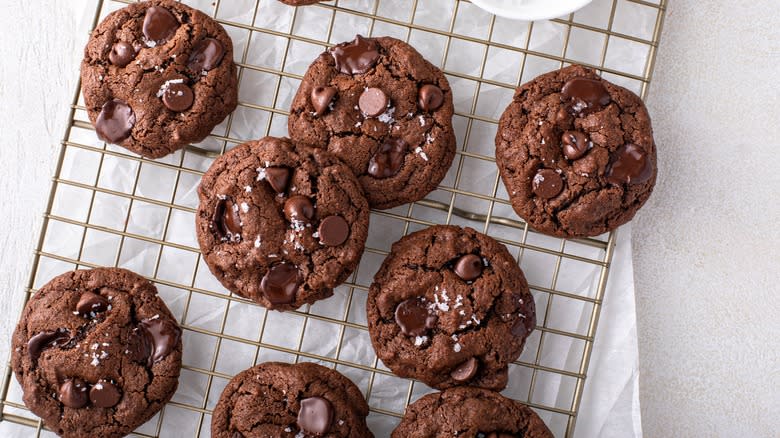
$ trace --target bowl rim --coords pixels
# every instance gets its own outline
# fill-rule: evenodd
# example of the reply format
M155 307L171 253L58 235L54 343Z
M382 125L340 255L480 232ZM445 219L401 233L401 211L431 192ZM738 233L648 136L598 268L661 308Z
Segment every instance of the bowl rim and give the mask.
M541 20L559 17L577 10L592 2L594 0L546 0L548 4L541 8L538 4L533 9L529 11L527 7L521 5L509 9L496 5L493 0L469 0L475 5L485 10L498 16L513 19L519 19L529 21Z

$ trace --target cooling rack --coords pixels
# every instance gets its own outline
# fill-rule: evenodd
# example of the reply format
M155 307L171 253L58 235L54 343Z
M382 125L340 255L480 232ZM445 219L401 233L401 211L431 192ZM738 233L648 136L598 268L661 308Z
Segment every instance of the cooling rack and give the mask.
M26 293L26 299L56 274L78 268L118 266L134 270L152 280L184 329L184 358L179 390L161 412L132 435L144 437L173 436L210 437L210 414L228 380L241 370L266 360L313 361L339 370L360 386L370 405L369 425L378 437L388 436L409 403L432 390L421 383L396 377L374 356L367 333L364 307L368 285L393 242L407 233L441 222L474 227L505 243L526 273L537 303L538 325L519 360L510 365L510 385L503 393L533 407L558 437L573 437L615 242L615 233L587 239L565 240L539 235L513 214L494 162L493 141L499 117L519 83L573 62L596 68L606 78L645 96L651 80L667 0L596 0L586 8L565 18L531 23L506 20L486 13L465 0L339 0L293 9L274 0L186 0L187 4L213 15L233 37L240 78L239 108L203 142L159 160L148 160L98 140L88 120L79 91L74 98ZM330 299L287 313L270 312L225 290L210 274L199 254L193 226L199 178L216 156L244 141L268 135L286 136L287 109L308 64L327 46L352 39L355 33L393 36L407 41L447 73L455 98L458 151L451 170L439 188L422 201L385 211L372 211L367 250L356 272ZM7 365L3 378L0 421L19 424L26 436L53 436L21 402L21 390ZM127 1L97 0L92 27L108 13L125 5Z

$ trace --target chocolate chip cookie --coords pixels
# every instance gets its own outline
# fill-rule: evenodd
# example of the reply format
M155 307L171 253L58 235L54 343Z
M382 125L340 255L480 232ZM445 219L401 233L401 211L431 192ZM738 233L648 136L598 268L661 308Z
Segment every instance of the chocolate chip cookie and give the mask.
M334 370L312 363L289 364L276 362L267 362L241 372L232 379L222 393L212 417L211 434L213 438L297 437L372 438L373 434L367 428L368 405L360 391L350 380Z
M539 76L518 88L511 103L501 117L496 139L496 160L514 210L536 230L552 235L569 238L600 235L629 221L650 196L656 180L656 152L649 115L640 98L630 91L602 79L592 70L576 65Z
M397 375L419 379L431 387L442 389L460 385L467 385L501 390L507 385L508 365L521 354L526 338L535 326L535 304L522 271L505 247L491 238L472 229L453 226L435 226L406 236L394 244L370 287L367 303L367 314L370 336L378 357Z
M148 420L171 398L177 387L182 355L181 329L149 281L127 270L112 267L69 272L56 277L40 289L27 303L13 336L11 366L23 390L23 400L31 411L42 418L47 427L62 437L82 437L87 436L122 437Z
M204 13L172 0L151 0L132 4L108 15L93 32L86 47L81 69L82 90L89 117L100 139L118 145L149 158L159 158L192 143L202 141L237 105L237 69L233 62L233 44L225 29Z
M427 395L408 406L400 424L392 433L391 438L553 438L553 434L535 412L520 402L507 398L496 392L470 387L448 389L442 392Z
M288 125L289 133L294 140L325 148L346 162L358 178L372 207L385 209L421 199L436 187L445 175L453 160L456 142L452 126L453 107L452 92L443 73L423 58L414 48L403 42L389 37L367 38L357 36L355 40L332 47L317 58L307 71L292 104Z
M368 206L359 183L346 165L326 151L297 144L285 138L268 137L239 145L215 161L203 177L199 190L200 203L196 219L196 228L201 250L210 269L226 288L271 309L288 310L331 296L334 288L344 281L356 267L364 250L369 218Z

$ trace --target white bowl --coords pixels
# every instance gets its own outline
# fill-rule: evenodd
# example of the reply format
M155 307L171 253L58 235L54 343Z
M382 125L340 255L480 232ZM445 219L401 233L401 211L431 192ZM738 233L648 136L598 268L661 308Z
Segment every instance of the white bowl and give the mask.
M507 18L531 21L548 19L563 16L579 9L592 2L594 0L471 0L472 3L496 15Z

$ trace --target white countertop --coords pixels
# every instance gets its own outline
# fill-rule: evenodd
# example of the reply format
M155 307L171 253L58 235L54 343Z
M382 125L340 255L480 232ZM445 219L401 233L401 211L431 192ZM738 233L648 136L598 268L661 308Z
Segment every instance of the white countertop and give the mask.
M780 106L776 72L780 69L780 20L776 0L751 1L749 8L734 8L734 1L710 0L705 7L697 0L671 0L648 102L659 149L659 179L654 195L632 224L640 354L640 394L644 432L647 437L676 436L775 436L780 411L777 339L771 333L780 333L780 292L777 285L780 208ZM1 2L0 28L6 29L0 48L0 156L0 188L6 213L0 217L3 250L0 254L0 339L8 339L18 316L61 139L87 33L78 30L88 28L92 0L39 0L31 2ZM0 343L0 361L8 357L8 342Z

